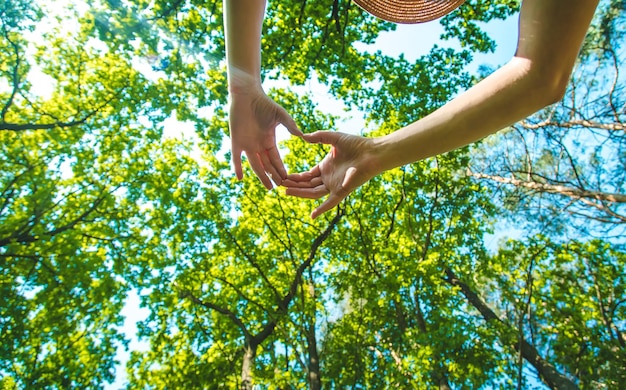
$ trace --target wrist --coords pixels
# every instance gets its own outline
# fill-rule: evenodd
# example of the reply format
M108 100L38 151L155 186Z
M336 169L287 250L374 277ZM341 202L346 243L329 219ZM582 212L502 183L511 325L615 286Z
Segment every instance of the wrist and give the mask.
M263 89L260 83L247 84L229 83L228 90L230 95L255 95L260 93L264 93Z
M262 90L260 74L251 74L235 67L229 67L228 74L228 89L230 94L248 94L257 93Z
M387 136L381 136L372 139L372 147L371 152L372 156L371 160L373 164L372 168L378 170L379 173L395 168L399 166L397 161L397 150L394 154L394 148L392 140Z

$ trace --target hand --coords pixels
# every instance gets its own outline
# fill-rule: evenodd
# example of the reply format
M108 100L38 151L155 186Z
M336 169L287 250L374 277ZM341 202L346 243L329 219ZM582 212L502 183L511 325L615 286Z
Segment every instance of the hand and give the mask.
M251 91L231 93L230 116L229 114L232 160L236 175L240 181L243 177L241 158L241 153L245 152L250 165L257 176L268 190L273 187L268 175L272 178L275 183L279 184L288 176L280 156L276 144L275 129L278 124L283 124L291 134L302 137L302 133L286 110L271 99L259 88Z
M319 164L307 172L288 175L281 185L287 187L286 194L304 198L317 199L329 194L327 199L311 213L311 218L315 219L320 215L336 206L354 190L382 171L374 152L374 139L330 131L320 131L310 134L305 134L302 138L311 143L332 144L331 150Z

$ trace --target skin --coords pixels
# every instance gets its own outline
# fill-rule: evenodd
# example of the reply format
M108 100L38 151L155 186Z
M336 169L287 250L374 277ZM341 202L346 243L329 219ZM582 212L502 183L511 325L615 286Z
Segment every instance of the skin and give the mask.
M310 217L315 218L337 206L350 193L373 177L387 170L453 150L479 140L512 124L561 99L564 93L582 43L598 4L599 0L524 0L520 11L519 24L519 36L515 55L507 64L473 87L431 114L386 136L369 138L328 131L322 131L302 136L307 142L332 145L329 154L316 166L307 172L288 175L282 183L288 195L316 199L329 195L312 213Z
M241 155L245 153L251 167L264 186L269 190L273 187L270 176L275 183L280 184L288 176L277 148L275 134L276 125L282 124L294 135L302 137L302 133L287 111L267 96L263 90L260 77L261 51L261 31L265 8L265 1L255 0L225 0L224 5L224 16L230 104L229 122L231 143L232 163L238 180L243 178Z

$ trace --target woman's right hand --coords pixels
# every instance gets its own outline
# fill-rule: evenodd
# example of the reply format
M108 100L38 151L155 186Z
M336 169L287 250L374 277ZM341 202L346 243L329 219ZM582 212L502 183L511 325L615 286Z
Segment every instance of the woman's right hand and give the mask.
M319 131L311 134L306 134L302 137L309 143L319 143L331 145L331 150L320 163L307 172L287 175L287 179L281 184L286 187L286 194L303 198L318 199L328 194L327 199L310 214L313 219L335 207L354 190L382 171L375 154L374 139L331 131Z

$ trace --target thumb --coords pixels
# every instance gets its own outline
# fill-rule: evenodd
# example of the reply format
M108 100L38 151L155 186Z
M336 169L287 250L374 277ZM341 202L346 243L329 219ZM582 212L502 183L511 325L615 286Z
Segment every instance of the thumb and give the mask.
M279 122L286 127L289 132L293 135L300 137L304 136L302 132L296 123L289 113L282 107L280 107L279 112Z
M349 167L347 170L342 183L342 189L344 189L344 190L349 187L352 183L351 183L356 175L357 171L358 170L354 167Z
M338 205L346 196L342 196L335 194L331 193L327 199L318 207L311 213L311 219L315 219L322 214L330 210Z
M334 131L318 131L308 134L304 134L303 137L304 140L310 143L319 143L326 144L335 145L341 136L341 133Z

